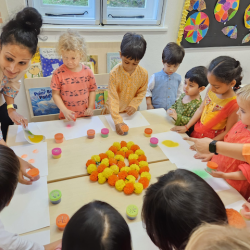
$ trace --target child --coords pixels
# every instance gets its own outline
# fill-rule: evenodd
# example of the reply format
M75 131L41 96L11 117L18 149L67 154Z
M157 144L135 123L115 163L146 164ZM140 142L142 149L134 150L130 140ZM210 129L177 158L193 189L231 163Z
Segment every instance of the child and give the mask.
M167 112L175 121L175 125L180 126L185 126L189 121L200 106L202 102L202 100L200 94L206 87L208 84L207 75L207 71L206 67L200 66L193 68L186 73L185 77L184 92L176 102L171 107Z
M65 229L63 234L62 245L62 250L77 250L81 249L88 250L132 250L131 243L131 237L129 229L127 224L124 219L113 207L108 204L104 202L99 201L95 201L85 205L76 212L70 220Z
M76 32L69 31L60 36L57 49L60 56L62 56L63 63L53 74L51 82L52 94L55 103L60 110L59 119L75 120L77 117L92 116L95 103L95 91L97 88L93 72L87 67L80 62L86 61L86 46L82 37Z
M176 131L180 133L184 133L195 124L194 130L190 137L198 138L202 138L206 137L217 140L222 140L226 134L238 120L237 114L236 114L238 107L234 90L240 87L242 76L241 78L242 69L240 63L233 58L226 56L220 56L212 61L208 69L208 80L211 86L208 90L207 96L200 107L186 126L178 126L171 129L172 131Z
M15 154L12 149L0 144L0 213L10 203L16 189L18 181L18 176L20 169L20 163L18 158ZM45 246L44 247L36 243L25 240L16 234L10 233L5 230L0 220L0 249L6 250L4 249L24 250L22 249L29 250L53 250L57 248L61 241L58 241Z
M145 224L148 235L154 243L159 249L166 250L179 249L184 246L192 231L198 226L204 222L211 223L228 223L235 226L234 222L236 217L240 219L237 226L245 227L246 225L244 220L237 211L230 209L226 211L222 201L217 194L204 180L194 173L183 169L177 169L166 174L160 177L157 183L151 185L146 191L143 204L142 213L142 218Z
M250 233L248 229L238 229L230 226L222 225L212 225L206 223L197 229L192 235L185 249L186 250L200 250L198 249L207 250L250 250Z
M177 44L171 41L164 49L162 55L162 60L164 68L159 72L152 75L149 81L148 86L146 97L147 109L162 108L167 110L175 103L176 99L178 99L182 92L181 76L179 74L175 73L179 67L182 62L185 55L185 52L183 48Z
M102 114L106 114L110 113L115 124L116 128L116 132L120 135L124 133L121 128L125 124L122 118L118 113L126 112L130 116L134 114L138 108L142 101L145 96L147 87L148 78L148 74L145 69L138 65L140 61L143 57L145 53L146 49L146 42L142 35L137 34L133 33L126 33L123 38L120 49L120 55L122 62L112 69L110 73L108 95L108 99L104 108L102 111Z

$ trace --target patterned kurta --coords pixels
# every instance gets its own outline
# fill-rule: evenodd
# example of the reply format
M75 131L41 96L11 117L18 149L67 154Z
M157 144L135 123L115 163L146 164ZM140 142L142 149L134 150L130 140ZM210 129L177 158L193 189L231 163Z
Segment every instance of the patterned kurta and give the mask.
M148 78L148 74L146 70L142 67L139 64L131 75L123 69L122 64L118 64L110 73L108 92L108 99L103 110L102 109L102 114L108 114L110 113L115 124L123 123L122 117L118 114L125 111L125 109L129 106L133 107L137 110L142 101L146 94L147 88Z
M196 111L200 106L202 102L201 96L198 101L198 99L192 100L191 102L184 104L182 101L185 95L185 93L183 93L177 101L171 107L171 109L175 109L177 114L177 120L175 121L175 125L178 126L182 126L186 125L193 116Z

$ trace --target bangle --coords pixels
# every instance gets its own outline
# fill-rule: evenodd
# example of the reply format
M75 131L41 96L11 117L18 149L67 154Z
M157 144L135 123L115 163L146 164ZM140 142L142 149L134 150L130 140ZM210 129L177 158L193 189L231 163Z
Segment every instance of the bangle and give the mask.
M186 126L188 125L184 125L187 130L188 131L189 131L188 127Z

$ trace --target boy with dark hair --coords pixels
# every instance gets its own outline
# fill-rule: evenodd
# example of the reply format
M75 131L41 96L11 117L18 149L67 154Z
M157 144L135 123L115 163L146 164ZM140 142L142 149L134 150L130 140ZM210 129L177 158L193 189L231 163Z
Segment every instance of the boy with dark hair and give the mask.
M185 52L183 48L177 44L171 41L164 49L162 55L162 60L164 68L159 72L152 75L148 83L148 87L146 95L147 109L162 108L166 110L170 108L180 96L182 92L181 76L179 74L175 73L179 67L182 62L185 55Z
M145 96L147 90L148 74L146 70L142 67L138 65L140 61L143 57L145 53L147 44L143 36L133 33L126 33L123 38L120 49L120 56L123 61L111 70L110 74L108 92L108 99L103 110L102 109L102 114L108 114L110 113L115 124L117 134L123 135L124 133L121 128L125 124L122 118L118 113L126 112L130 116L134 114L138 108L142 101Z

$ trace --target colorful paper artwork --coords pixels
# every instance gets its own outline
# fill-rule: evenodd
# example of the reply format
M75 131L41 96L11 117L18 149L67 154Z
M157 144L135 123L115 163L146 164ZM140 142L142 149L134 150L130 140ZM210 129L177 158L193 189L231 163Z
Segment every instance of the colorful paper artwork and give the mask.
M248 34L243 38L242 43L248 43L250 40L250 34Z
M235 26L228 26L222 29L222 32L227 36L232 39L237 39L237 25Z
M190 0L190 1L189 11L196 10L201 11L206 9L206 5L205 0Z
M245 27L248 29L250 29L250 5L246 8L244 16Z
M190 43L197 43L203 39L206 35L208 31L209 25L209 17L203 12L196 12L190 16L186 22L186 24L184 30L184 38Z
M237 12L239 8L239 6L240 0L218 0L218 1L215 7L214 12L215 17L218 22L225 23L233 18Z

